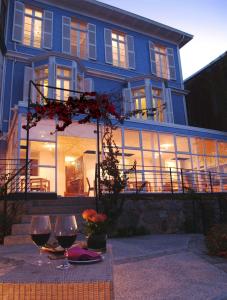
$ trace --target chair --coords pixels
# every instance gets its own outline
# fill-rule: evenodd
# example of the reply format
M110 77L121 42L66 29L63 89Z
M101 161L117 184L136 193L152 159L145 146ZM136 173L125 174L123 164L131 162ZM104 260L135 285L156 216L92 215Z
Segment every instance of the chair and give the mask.
M94 192L95 191L94 187L91 187L90 183L88 178L86 176L86 180L88 185L88 191L87 196L89 196L91 190L92 191Z

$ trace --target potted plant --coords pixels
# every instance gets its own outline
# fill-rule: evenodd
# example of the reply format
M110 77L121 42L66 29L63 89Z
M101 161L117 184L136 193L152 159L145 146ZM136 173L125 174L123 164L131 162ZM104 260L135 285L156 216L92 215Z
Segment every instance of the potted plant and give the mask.
M90 249L98 250L102 251L106 251L107 231L107 217L105 214L101 213L97 213L97 211L93 209L86 209L82 214L82 216L85 221L85 229L87 237L87 247Z

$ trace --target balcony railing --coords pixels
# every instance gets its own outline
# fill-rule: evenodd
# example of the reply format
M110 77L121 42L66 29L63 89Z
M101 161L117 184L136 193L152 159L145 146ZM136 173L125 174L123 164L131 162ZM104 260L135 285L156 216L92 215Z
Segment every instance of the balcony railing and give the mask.
M119 170L123 172L128 169L127 174L128 179L126 189L122 192L137 193L206 193L223 192L227 192L227 174L218 172L198 170L188 169L171 168L152 166L142 166L136 164L132 165L119 166ZM104 189L106 188L101 186L101 190L105 193L109 191Z

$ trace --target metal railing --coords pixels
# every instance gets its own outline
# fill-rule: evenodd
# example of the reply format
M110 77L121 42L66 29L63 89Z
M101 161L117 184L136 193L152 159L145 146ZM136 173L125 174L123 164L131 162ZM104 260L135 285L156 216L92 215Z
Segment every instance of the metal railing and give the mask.
M123 192L139 193L143 192L150 193L194 193L206 193L223 192L227 192L227 174L218 172L200 170L188 169L171 168L152 166L141 166L136 164L132 165L124 165L126 166L119 165L119 169L122 173L126 171L126 174L128 178L126 187ZM105 187L101 187L104 192L108 192Z
M0 196L0 202L2 210L2 214L0 226L1 226L1 233L3 237L9 233L10 224L13 219L16 215L19 209L24 202L27 198L27 190L22 183L25 177L26 171L28 169L30 173L31 164L31 160L28 161L28 166L23 160L9 159L1 159L0 163L1 169ZM10 198L16 193L22 193L21 197L16 200ZM5 170L5 176L3 175Z

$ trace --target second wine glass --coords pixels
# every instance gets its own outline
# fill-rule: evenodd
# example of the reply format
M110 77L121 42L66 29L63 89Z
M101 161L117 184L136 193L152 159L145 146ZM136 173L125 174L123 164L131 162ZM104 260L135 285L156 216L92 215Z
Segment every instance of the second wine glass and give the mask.
M57 266L57 268L62 269L68 269L70 266L67 257L68 252L67 251L73 244L76 239L77 235L77 224L75 216L70 215L66 215L64 216L57 216L56 219L55 228L54 230L56 238L60 246L65 249L65 259L63 264L59 266Z

